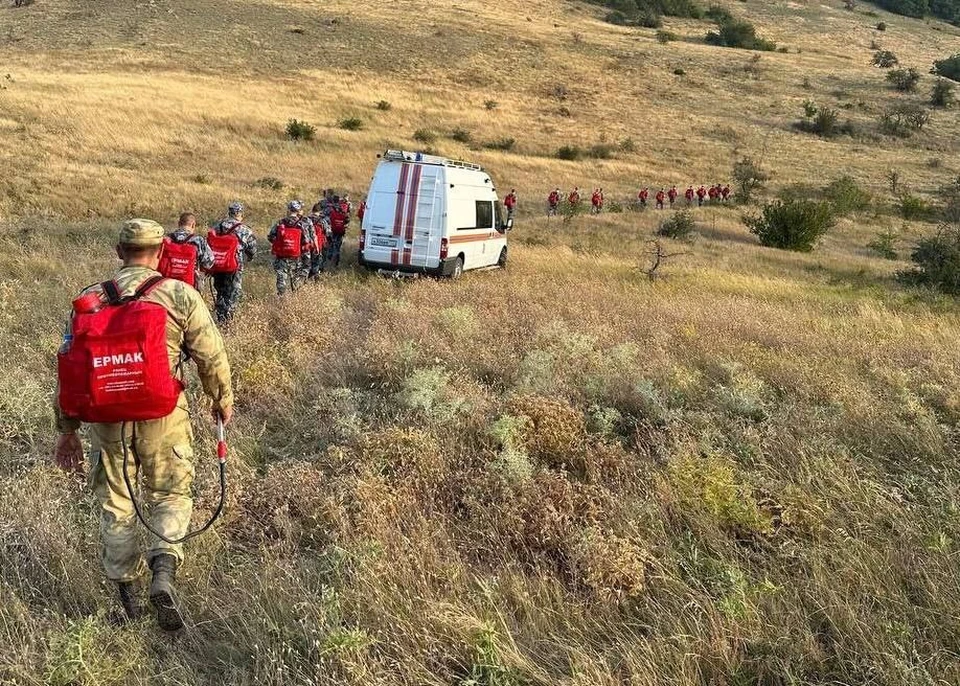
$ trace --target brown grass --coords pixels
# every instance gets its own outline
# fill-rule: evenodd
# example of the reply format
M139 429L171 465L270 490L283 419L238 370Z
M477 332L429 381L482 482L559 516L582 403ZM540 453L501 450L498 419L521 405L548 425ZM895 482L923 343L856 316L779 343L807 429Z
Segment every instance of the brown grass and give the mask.
M232 2L94 3L49 0L15 12L0 8L0 42L13 80L0 94L0 159L16 161L0 178L0 528L0 682L18 684L566 684L952 684L960 682L959 517L960 324L955 301L900 287L892 276L904 263L875 259L865 247L879 229L899 225L885 207L843 220L812 255L760 249L730 207L697 211L699 237L652 282L641 271L660 216L653 211L549 222L540 216L539 199L552 185L604 185L610 198L631 195L638 183L724 180L739 153L762 157L776 188L803 180L819 186L844 172L880 192L887 168L900 168L914 192L929 193L954 174L960 129L955 112L938 114L924 135L908 141L823 141L789 130L804 99L864 101L850 115L866 122L893 97L869 63L872 17L814 3L731 3L792 53L763 55L758 80L739 75L749 55L686 41L658 45L651 32L605 26L586 7L537 0L511 18L513 3ZM478 160L522 195L507 271L466 275L460 282L391 283L354 269L352 241L346 270L277 304L267 261L253 264L240 317L228 339L238 394L228 510L217 530L189 545L182 586L193 629L177 641L162 636L148 623L117 630L105 618L112 591L100 580L93 498L50 466L53 358L70 295L113 268L110 246L116 220L131 213L170 219L185 206L211 216L235 196L249 204L259 233L286 197L331 185L361 194L378 151L390 143L410 145L416 128L447 131L460 127L478 141L517 137L517 153L474 151L441 137L442 152ZM884 16L890 28L880 39L910 66L948 54L955 29ZM567 139L586 146L631 137L639 148L609 161L563 163L546 156ZM214 506L214 461L199 464L198 522ZM319 126L316 143L284 141L282 127L293 116ZM197 400L198 455L212 454L212 435ZM360 133L336 130L337 119L357 115L368 125ZM693 40L706 24L670 21L670 29ZM560 117L552 88L564 83L572 116ZM289 188L278 192L253 186L262 176L280 177ZM225 35L240 46L228 55L213 49ZM933 229L913 222L904 240Z

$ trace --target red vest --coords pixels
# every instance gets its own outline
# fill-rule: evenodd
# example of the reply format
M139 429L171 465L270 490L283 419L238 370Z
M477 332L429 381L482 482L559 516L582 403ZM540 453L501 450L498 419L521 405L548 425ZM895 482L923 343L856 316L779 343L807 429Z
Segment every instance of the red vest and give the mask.
M164 238L164 244L158 269L163 276L179 280L195 287L195 269L197 254L197 248L193 243L187 242L179 243L173 240L169 236Z
M66 416L92 423L116 423L160 419L173 412L184 385L171 374L166 342L167 311L162 305L140 300L164 280L162 275L148 279L130 298L120 298L115 281L101 284L107 299L100 307L84 307L84 300L92 299L96 305L101 304L95 295L76 299L72 326L73 340L58 356L59 405Z
M232 274L237 272L239 268L237 254L240 244L239 239L234 231L221 235L212 230L207 233L207 240L214 257L214 264L206 272L213 274Z
M558 204L560 200L559 194L554 191L549 194L548 199L548 203L552 205Z
M331 230L333 234L341 236L345 235L348 216L343 212L335 208L331 213L329 218Z
M295 259L301 257L302 253L302 249L303 229L298 225L288 225L286 218L278 224L272 246L272 252L275 257L282 259Z

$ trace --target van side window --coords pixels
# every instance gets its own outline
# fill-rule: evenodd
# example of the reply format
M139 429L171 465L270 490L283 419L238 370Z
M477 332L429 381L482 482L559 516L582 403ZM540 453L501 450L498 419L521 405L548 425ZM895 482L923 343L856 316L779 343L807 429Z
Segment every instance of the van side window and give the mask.
M489 229L494 227L494 210L493 203L489 201L476 201L476 229Z
M495 229L499 232L503 233L505 228L505 222L503 210L503 207L500 201L497 201L495 205Z

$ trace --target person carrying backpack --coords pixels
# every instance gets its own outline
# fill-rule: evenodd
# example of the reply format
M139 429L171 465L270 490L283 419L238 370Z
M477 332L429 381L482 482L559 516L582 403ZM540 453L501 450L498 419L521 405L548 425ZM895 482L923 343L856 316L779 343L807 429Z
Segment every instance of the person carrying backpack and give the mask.
M507 211L507 218L509 219L513 217L515 212L518 201L518 197L515 189L511 189L510 193L504 198L504 205Z
M165 237L158 272L167 277L183 281L200 291L203 284L202 270L208 269L214 265L214 256L205 238L196 233L196 216L191 213L182 213L179 219L178 228Z
M674 184L668 192L668 198L671 209L674 205L679 193L677 188Z
M638 195L638 199L640 203L641 208L644 209L646 208L649 196L649 191L648 187L644 187L639 191Z
M561 193L560 188L557 188L548 195L548 204L547 215L548 217L555 216L558 214L559 205L561 201Z
M339 266L342 247L343 242L350 220L349 214L343 212L339 205L339 199L335 197L329 217L330 232L327 242L327 254L325 260L325 265L329 264L332 269L337 269Z
M227 325L233 317L242 295L242 279L244 264L255 258L257 251L257 241L252 231L244 222L244 207L238 201L228 206L228 216L213 226L207 235L207 242L214 256L214 264L206 270L213 278L216 321L221 325Z
M276 284L278 297L285 295L288 288L295 291L299 284L309 274L311 255L313 248L313 226L309 219L303 216L303 203L298 200L292 200L287 205L288 214L273 226L268 235L268 240L271 244L276 274Z
M665 193L662 187L656 194L655 198L656 200L656 209L663 210L664 208Z
M319 274L323 271L327 237L329 230L329 218L324 215L322 205L318 202L313 207L311 213L308 218L313 227L313 242L310 260L309 277L315 281L319 279ZM364 207L361 203L361 213Z
M123 612L118 621L135 620L142 615L141 579L147 568L153 572L148 594L162 629L176 632L184 625L175 588L176 574L185 554L179 540L187 535L192 513L191 489L194 475L192 432L185 383L185 362L193 359L205 394L213 401L213 412L225 425L232 419L234 402L230 367L222 338L200 293L182 282L157 273L164 237L163 227L148 219L131 219L120 227L117 253L123 264L112 280L86 288L74 302L74 313L67 325L58 358L58 385L54 407L59 434L54 456L59 468L75 473L83 472L84 450L77 432L82 423L90 423L91 449L87 480L99 503L103 572L116 585ZM138 515L153 532L148 537L145 557L136 530ZM139 479L141 486L137 501L149 505L140 515L132 494Z
M693 186L688 186L684 194L687 206L691 206L695 195L695 190L694 192Z

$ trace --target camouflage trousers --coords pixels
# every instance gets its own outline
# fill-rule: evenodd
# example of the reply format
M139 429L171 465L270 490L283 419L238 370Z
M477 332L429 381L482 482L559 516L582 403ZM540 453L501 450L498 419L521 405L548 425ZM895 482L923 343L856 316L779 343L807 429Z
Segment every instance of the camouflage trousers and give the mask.
M242 296L242 270L232 274L216 274L212 276L215 295L215 315L217 323L222 325L228 322L234 315Z
M338 268L339 266L344 236L336 234L331 234L326 245L325 250L326 255L325 264L330 266L334 269Z
M314 253L310 257L310 261L309 276L313 278L317 277L324 270L325 254L325 249Z
M281 296L285 294L288 287L292 290L296 290L302 282L306 279L310 269L310 254L299 258L289 259L275 258L274 263L274 267L276 274L276 278L277 294Z
M132 581L143 574L146 563L161 554L172 554L182 563L183 550L181 545L171 545L148 533L146 561L141 551L137 518L123 474L123 446L121 436L126 439L128 455L127 473L135 490L139 490L138 501L149 525L170 540L186 535L190 524L193 504L191 489L194 476L192 434L185 396L181 395L177 408L167 417L157 420L125 424L93 424L88 484L99 500L103 566L108 579L115 581Z

